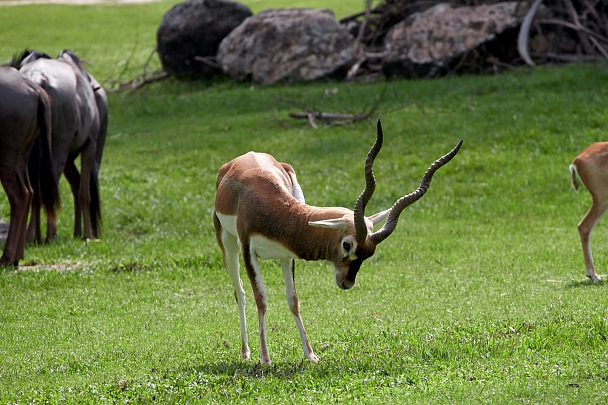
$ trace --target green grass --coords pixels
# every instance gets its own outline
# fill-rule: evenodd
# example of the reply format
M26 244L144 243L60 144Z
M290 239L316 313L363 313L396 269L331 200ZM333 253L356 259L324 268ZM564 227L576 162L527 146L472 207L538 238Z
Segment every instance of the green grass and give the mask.
M428 195L404 212L396 231L363 266L353 290L337 289L329 263L297 262L296 277L303 316L312 345L321 360L317 365L305 361L295 326L285 302L281 272L276 262L263 262L262 269L269 297L268 328L272 366L259 365L255 306L250 289L246 287L252 361L241 361L237 310L216 244L211 217L216 173L222 163L250 150L266 151L294 166L309 204L352 206L363 186L363 160L375 136L374 120L346 127L313 129L286 116L297 109L280 99L291 99L330 112L359 111L385 88L386 83L350 84L332 82L266 87L220 79L209 82L164 81L136 92L110 95L110 125L100 177L104 226L101 240L87 243L71 238L73 212L68 184L62 180L63 210L59 217L59 236L53 245L27 248L25 264L40 263L34 270L0 271L0 403L194 403L354 403L604 403L608 395L608 312L605 281L595 285L586 279L576 225L592 201L586 190L577 196L570 187L567 167L575 155L591 142L604 140L608 125L607 64L520 69L498 75L390 82L378 112L385 129L385 146L375 165L378 187L367 213L383 209L416 187L427 165L465 138L463 149L451 163L437 173ZM6 59L25 44L19 41L35 30L24 21L41 21L54 9L63 21L94 13L98 27L112 27L100 34L96 28L44 42L36 38L28 45L39 49L72 47L92 57L94 74L102 81L116 76L116 56L132 49L132 27L141 20L140 35L153 29L171 3L134 6L57 6L2 8L0 20L11 19L13 33L0 29L0 56ZM606 278L608 226L598 224L592 241L598 272ZM0 195L0 220L8 220L8 204Z

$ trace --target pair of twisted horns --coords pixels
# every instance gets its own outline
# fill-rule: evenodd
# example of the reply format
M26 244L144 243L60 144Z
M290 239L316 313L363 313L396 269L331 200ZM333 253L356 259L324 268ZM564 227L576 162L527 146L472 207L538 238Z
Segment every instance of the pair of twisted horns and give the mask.
M460 140L456 146L448 153L435 161L427 170L424 175L418 188L413 192L400 198L391 208L384 226L379 230L371 234L370 238L373 243L377 245L383 241L392 234L396 227L399 216L406 207L416 202L425 194L429 187L434 173L441 167L450 161L458 152L464 140ZM372 196L374 192L376 184L373 172L373 163L382 146L383 140L383 133L380 119L377 120L377 139L367 155L365 166L365 174L366 184L365 189L358 198L355 204L354 211L354 219L356 234L356 238L358 242L364 242L368 235L368 231L364 215L365 208Z

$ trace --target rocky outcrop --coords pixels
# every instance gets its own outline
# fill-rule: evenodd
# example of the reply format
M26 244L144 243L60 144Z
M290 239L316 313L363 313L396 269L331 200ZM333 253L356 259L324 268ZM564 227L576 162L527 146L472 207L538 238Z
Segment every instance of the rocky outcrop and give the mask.
M232 77L240 80L250 77L263 84L269 84L281 81L307 81L333 75L342 75L352 65L355 54L355 38L337 23L331 10L296 9L267 9L247 19L221 42L217 56L217 60L224 72Z
M383 60L383 71L386 76L421 77L430 77L444 74L462 55L495 38L507 30L520 26L528 7L521 2L511 1L499 3L468 7L453 8L447 4L439 4L423 12L414 14L393 27L386 36L384 44L386 53Z

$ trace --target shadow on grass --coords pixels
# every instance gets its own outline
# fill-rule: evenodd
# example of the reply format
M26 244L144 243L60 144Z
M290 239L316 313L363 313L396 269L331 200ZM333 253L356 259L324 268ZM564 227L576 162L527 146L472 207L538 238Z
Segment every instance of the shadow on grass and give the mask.
M321 365L311 363L307 360L303 360L297 363L287 362L279 362L268 365L263 365L258 361L244 361L223 362L200 365L187 370L189 372L201 373L211 375L216 375L235 376L258 378L267 377L278 377L287 378L298 374L310 372L312 365L315 369ZM326 368L331 364L329 363L320 367Z
M600 281L598 282L594 282L590 279L589 278L582 280L572 280L566 284L566 288L577 288L588 287L597 286L595 287L603 286L607 284L606 280L607 276L605 275L599 275L600 279Z

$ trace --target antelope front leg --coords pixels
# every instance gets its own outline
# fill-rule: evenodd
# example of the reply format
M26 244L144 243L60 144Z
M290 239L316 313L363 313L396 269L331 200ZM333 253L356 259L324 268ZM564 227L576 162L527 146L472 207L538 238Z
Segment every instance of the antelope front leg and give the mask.
M312 362L319 362L318 358L314 353L309 342L299 311L299 302L296 291L295 286L294 272L295 268L295 261L292 259L281 259L281 265L285 281L286 297L289 307L294 316L295 321L301 338L304 355Z
M239 314L241 337L241 358L247 361L250 357L250 352L247 335L245 309L245 294L240 276L238 255L240 250L237 238L226 231L222 229L219 219L214 214L214 222L216 227L217 239L221 249L225 266L234 287L234 293L238 308Z
M578 225L579 232L581 240L586 268L586 275L594 282L601 281L595 270L593 260L590 243L590 235L595 225L602 217L608 209L608 202L601 203L594 200L593 204L588 212Z

